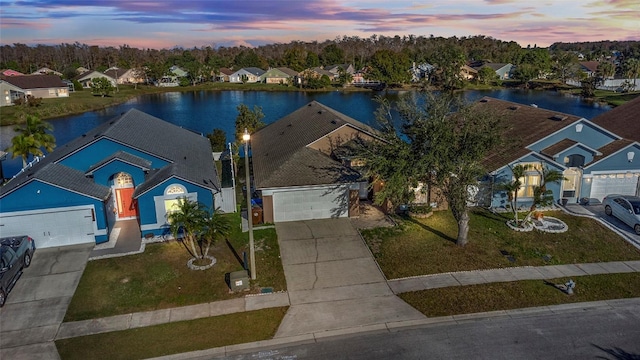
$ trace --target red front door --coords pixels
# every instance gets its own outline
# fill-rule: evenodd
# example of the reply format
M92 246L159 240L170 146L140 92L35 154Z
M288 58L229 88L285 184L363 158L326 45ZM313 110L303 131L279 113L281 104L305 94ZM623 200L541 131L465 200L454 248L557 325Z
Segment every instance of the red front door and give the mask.
M116 196L118 216L119 218L130 217L135 217L137 213L136 208L136 204L132 196L133 196L134 188L120 188L116 190Z

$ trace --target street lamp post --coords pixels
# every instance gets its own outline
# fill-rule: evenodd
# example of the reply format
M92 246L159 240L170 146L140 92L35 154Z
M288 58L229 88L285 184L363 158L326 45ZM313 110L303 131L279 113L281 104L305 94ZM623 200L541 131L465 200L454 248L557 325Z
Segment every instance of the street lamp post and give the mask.
M254 245L253 227L252 220L251 193L250 175L249 160L248 150L250 138L250 135L246 127L243 135L243 139L245 142L244 150L245 162L245 173L246 177L245 181L246 185L247 218L248 224L249 237L250 257L250 269L251 279L255 281L256 277L255 252Z

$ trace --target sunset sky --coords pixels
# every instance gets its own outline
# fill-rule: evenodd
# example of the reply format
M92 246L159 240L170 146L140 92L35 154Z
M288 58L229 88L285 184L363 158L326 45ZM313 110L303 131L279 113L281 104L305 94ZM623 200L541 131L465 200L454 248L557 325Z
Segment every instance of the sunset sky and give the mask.
M612 40L640 40L640 0L540 0L536 1L506 0L417 0L413 1L395 0L340 1L332 0L86 0L0 0L0 44L22 43L30 45L41 44L80 43L103 46L119 46L124 44L140 48L156 48L216 46L257 46L269 43L286 43L295 40L320 42L345 35L367 38L374 34L387 36L404 35L464 36L483 35L506 41L517 41L521 46L534 45L545 47L555 42L566 42Z

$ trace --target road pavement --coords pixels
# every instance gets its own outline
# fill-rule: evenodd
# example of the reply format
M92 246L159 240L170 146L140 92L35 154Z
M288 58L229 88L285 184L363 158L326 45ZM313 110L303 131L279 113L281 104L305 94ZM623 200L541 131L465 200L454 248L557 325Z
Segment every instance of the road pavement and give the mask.
M396 327L373 330L367 333L335 334L331 337L318 337L298 340L297 345L263 344L253 350L228 348L226 352L204 358L203 353L179 359L190 359L219 358L241 360L257 359L266 360L375 359L379 360L392 359L592 359L630 360L640 359L640 298L589 303L563 305L512 311L465 315L456 317L434 318L412 326L400 324ZM167 357L166 360L178 358Z

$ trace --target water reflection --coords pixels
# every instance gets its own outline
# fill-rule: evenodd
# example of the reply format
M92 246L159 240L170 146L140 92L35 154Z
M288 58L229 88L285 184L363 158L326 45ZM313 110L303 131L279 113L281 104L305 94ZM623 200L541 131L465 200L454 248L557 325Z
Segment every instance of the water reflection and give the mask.
M232 141L237 113L237 105L244 104L252 109L256 105L260 106L265 116L264 121L268 124L315 100L366 124L376 126L373 114L378 104L373 100L377 96L381 96L395 103L404 91L366 92L357 92L343 93L338 91L326 92L275 92L253 91L193 91L191 92L171 92L141 96L120 105L97 111L51 120L58 146L62 145L114 117L131 109L135 108L185 128L205 134L218 127L226 132L228 141ZM536 104L540 107L583 117L589 119L611 108L598 103L584 101L580 97L556 92L502 89L487 91L466 91L462 94L469 101L475 101L484 96L492 97L528 105ZM21 160L8 158L3 163L5 176L11 176L19 171L21 166ZM0 132L0 148L5 149L10 146L14 133L11 127L1 127Z

